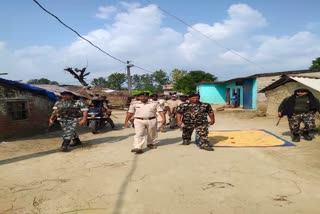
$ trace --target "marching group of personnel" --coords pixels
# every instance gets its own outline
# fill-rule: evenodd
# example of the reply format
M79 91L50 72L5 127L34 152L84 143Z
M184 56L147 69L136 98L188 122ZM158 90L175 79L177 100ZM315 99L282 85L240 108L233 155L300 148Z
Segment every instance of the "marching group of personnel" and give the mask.
M214 124L214 114L210 104L200 102L200 95L195 93L188 96L184 95L180 96L178 100L175 94L171 94L171 99L167 100L162 96L155 94L150 95L145 92L135 96L135 99L131 101L125 120L125 126L130 128L130 121L135 130L135 134L132 152L139 154L143 153L143 146L146 144L148 148L153 149L157 148L158 138L158 131L164 132L168 120L171 130L178 126L182 128L182 145L189 145L191 142L191 136L194 128L199 136L199 148L209 151L214 150L207 138L209 125ZM61 93L61 100L57 101L53 107L53 111L49 120L49 125L53 124L57 117L63 132L63 141L60 149L64 152L68 151L69 147L77 146L82 144L76 131L78 125L84 125L87 123L88 107L82 100L74 100L72 92L65 91ZM113 121L109 124L114 127ZM209 115L210 121L206 120ZM167 114L169 120L165 119Z
M157 149L158 137L158 132L165 132L166 124L172 129L177 126L181 128L182 132L182 145L189 145L191 142L191 135L195 129L199 142L199 148L208 151L214 151L213 146L208 139L208 128L215 123L215 116L210 104L199 101L201 96L197 93L193 93L187 96L182 94L177 100L177 94L172 94L168 101L162 96L155 94L149 95L146 91L135 96L131 102L124 122L126 128L131 126L135 128L135 133L132 152L139 154L144 153L143 146L145 145L151 149ZM296 142L300 142L300 136L309 141L314 138L308 134L316 128L315 119L316 112L320 112L320 104L318 99L307 89L297 89L292 96L285 98L280 105L278 109L278 117L287 116L292 137L292 141ZM61 92L61 100L54 105L52 114L49 120L49 124L53 124L57 116L63 131L63 142L61 146L61 151L68 151L68 147L78 146L82 144L76 131L77 125L83 125L87 124L88 107L82 100L73 100L73 95L70 91ZM109 109L106 101L104 106L111 115L111 110ZM113 129L115 126L111 119L110 123ZM302 122L304 126L301 132L300 126ZM101 101L105 100L105 97L101 97Z
M136 100L132 101L131 103L125 119L125 126L129 128L129 122L131 118L134 118L133 123L135 128L135 132L133 148L131 151L139 154L143 153L143 145L146 144L148 148L153 149L157 148L158 138L158 131L165 132L164 128L167 123L166 114L168 114L169 120L169 125L172 129L178 126L182 128L182 138L183 142L182 145L189 145L191 142L191 136L194 129L199 137L199 148L209 151L213 151L214 150L208 139L208 131L209 125L213 125L215 121L213 110L209 104L200 102L200 95L196 93L188 95L189 101L186 96L180 96L180 100L177 100L177 96L175 94L171 95L171 99L166 101L163 98L159 99L157 94L152 94L149 98L149 93L141 93L136 96ZM208 123L208 115L210 119Z

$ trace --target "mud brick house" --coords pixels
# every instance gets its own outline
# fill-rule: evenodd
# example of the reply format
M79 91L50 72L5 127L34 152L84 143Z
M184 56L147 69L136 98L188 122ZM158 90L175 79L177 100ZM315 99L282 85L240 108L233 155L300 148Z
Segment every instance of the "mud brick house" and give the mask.
M23 136L42 133L48 128L48 119L52 111L52 107L57 99L54 93L48 91L34 86L0 78L0 140L2 140L10 137Z
M284 75L278 80L259 91L261 93L265 93L267 100L267 108L266 115L271 116L277 117L278 113L278 108L283 99L293 94L296 89L301 88L305 88L311 91L316 98L320 99L320 71L312 74L305 75L303 74L288 75Z
M267 107L267 99L264 93L259 93L260 90L271 84L281 78L282 75L297 75L301 74L306 75L311 75L318 72L317 71L307 70L295 70L293 71L289 71L269 73L262 73L249 76L245 77L240 77L224 81L206 82L207 81L201 82L197 85L197 91L200 93L202 102L206 102L212 104L221 104L230 105L230 98L234 92L239 95L239 105L241 108L248 109L259 110L265 112Z

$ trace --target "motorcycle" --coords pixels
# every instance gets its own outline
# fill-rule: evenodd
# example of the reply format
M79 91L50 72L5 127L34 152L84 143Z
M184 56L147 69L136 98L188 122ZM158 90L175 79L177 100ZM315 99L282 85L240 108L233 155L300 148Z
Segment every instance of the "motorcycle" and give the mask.
M93 134L97 134L99 131L100 130L106 125L107 121L108 115L106 115L102 109L103 108L97 107L89 107L87 121L88 124L87 124Z

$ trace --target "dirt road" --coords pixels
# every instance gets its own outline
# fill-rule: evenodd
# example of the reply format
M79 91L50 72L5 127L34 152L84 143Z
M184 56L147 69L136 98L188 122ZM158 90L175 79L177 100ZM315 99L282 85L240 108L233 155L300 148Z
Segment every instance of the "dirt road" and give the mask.
M320 213L320 135L312 142L302 141L293 147L247 148L217 148L213 153L198 149L195 145L181 146L181 133L179 129L159 134L160 142L158 149L148 151L141 155L136 155L130 152L135 130L121 128L112 132L108 127L104 132L94 135L88 132L80 134L85 146L64 154L57 150L61 144L60 132L0 143L0 214L26 213L57 214L70 213L87 214L181 214L211 214L286 213L301 213L316 214ZM216 125L209 129L214 130L266 129L288 140L287 123L283 119L276 128L276 119L261 118L247 119L232 118L225 114L216 114ZM124 112L114 112L118 128L123 126Z

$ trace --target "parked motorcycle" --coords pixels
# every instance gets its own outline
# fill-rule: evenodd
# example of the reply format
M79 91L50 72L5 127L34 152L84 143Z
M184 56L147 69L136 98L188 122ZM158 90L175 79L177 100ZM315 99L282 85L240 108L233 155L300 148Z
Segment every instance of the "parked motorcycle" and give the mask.
M108 115L106 115L102 109L103 108L97 107L89 107L87 121L88 124L87 124L90 128L92 133L95 134L99 132L99 130L100 130L106 125L107 121Z

